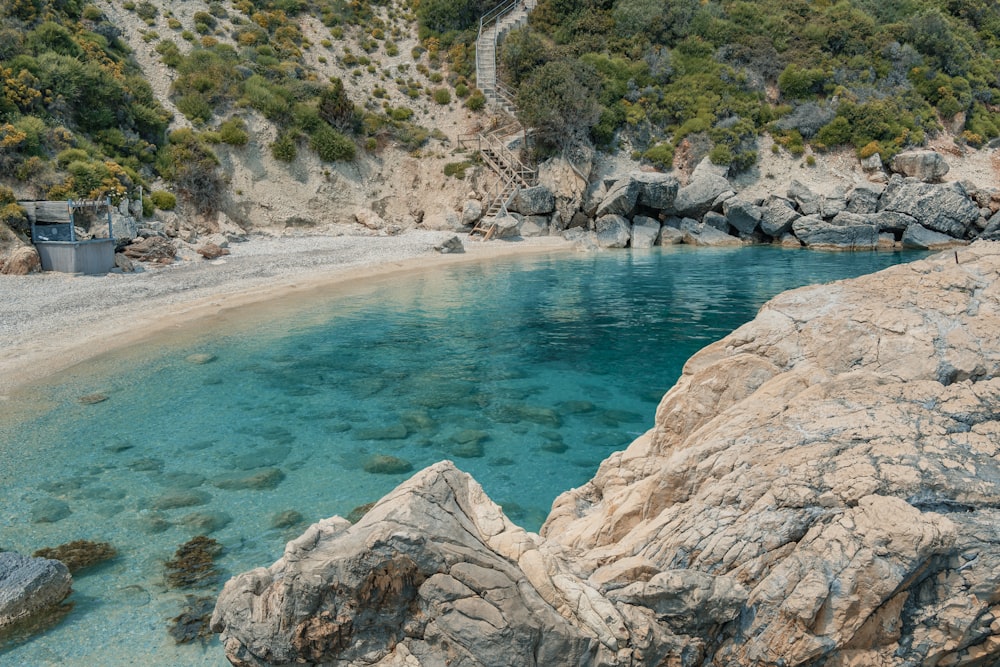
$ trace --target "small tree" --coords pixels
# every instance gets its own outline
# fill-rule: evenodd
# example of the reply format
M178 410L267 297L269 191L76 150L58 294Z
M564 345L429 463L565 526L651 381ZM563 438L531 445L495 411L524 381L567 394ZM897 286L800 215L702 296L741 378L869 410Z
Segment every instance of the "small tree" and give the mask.
M523 126L534 130L535 136L541 144L562 149L589 139L589 133L600 117L602 108L598 100L600 85L598 76L593 68L577 60L558 60L546 63L534 71L520 86L517 97L518 116Z

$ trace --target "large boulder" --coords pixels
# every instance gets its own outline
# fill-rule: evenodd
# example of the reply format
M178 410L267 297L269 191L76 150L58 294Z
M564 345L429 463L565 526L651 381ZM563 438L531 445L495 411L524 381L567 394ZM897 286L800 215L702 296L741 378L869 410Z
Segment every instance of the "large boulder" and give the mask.
M9 275L25 275L36 272L41 271L41 260L37 251L33 246L27 245L16 245L8 254L6 258L0 257L0 274Z
M937 250L967 244L967 241L956 239L953 237L926 228L918 224L912 224L907 227L902 236L901 241L903 248L929 250Z
M519 190L515 196L509 208L514 211L526 216L539 215L547 215L555 211L555 198L553 192L546 186L540 185Z
M876 226L867 222L854 214L842 213L829 222L825 221L818 215L804 216L795 220L792 226L792 231L799 240L808 247L848 250L874 249L878 243L878 230Z
M727 219L729 224L743 234L751 234L756 230L760 223L762 216L762 209L754 203L737 197L734 197L727 200L723 205L723 212Z
M463 205L461 217L461 223L464 227L473 225L480 220L483 214L483 207L482 202L476 199L467 199Z
M630 217L633 213L638 199L640 187L638 182L631 177L627 176L617 180L608 190L596 210L595 217L599 218L608 215L616 215L626 217Z
M630 244L632 248L648 248L655 245L660 235L660 225L657 220L643 216L635 216L631 229L631 239Z
M549 234L549 222L547 216L535 215L529 215L524 218L520 226L520 236L525 237L534 237L545 236Z
M639 187L637 202L638 206L665 212L672 213L674 209L674 204L679 188L679 181L672 175L654 172L640 172L632 176L633 180L637 182Z
M869 184L860 184L854 187L847 197L846 211L853 213L864 214L875 213L878 209L879 200L885 188L883 185L871 183Z
M692 178L691 182L678 190L674 203L674 209L677 215L699 219L715 205L717 199L721 194L731 191L731 186L726 178L712 173L704 173Z
M997 463L1000 392L1000 246L978 242L966 248L857 279L789 291L764 305L754 320L693 356L657 409L654 427L603 463L592 480L559 496L538 535L518 529L470 478L446 461L426 469L382 499L354 526L339 517L322 521L288 544L281 560L230 579L219 598L211 623L236 667L289 664L522 666L553 665L908 666L912 665L1000 665L997 588L1000 572L1000 468Z
M890 163L890 168L893 172L901 174L907 177L912 177L927 183L938 183L948 172L950 167L939 153L929 150L921 150L919 151L910 151L897 154Z
M627 219L619 215L606 215L599 218L595 221L595 228L597 243L600 248L624 248L628 246L630 240L631 226Z
M760 230L769 236L779 238L790 232L793 222L801 215L795 210L793 202L783 197L771 196L764 203L761 208Z
M812 190L806 185L794 178L789 185L787 192L787 198L794 202L799 212L805 216L812 215L820 213L820 196Z
M705 223L701 223L695 227L689 227L682 230L684 234L683 239L683 243L690 245L715 247L726 246L738 246L744 244L741 240Z
M466 231L467 226L463 218L453 211L439 211L424 216L421 224L423 228L430 230L456 232Z
M61 602L71 592L72 578L66 566L58 560L28 557L14 552L0 552L0 628L4 627L41 612Z
M513 213L506 215L497 216L494 220L495 229L492 238L496 239L515 238L519 236L521 223L523 218L519 214Z
M882 200L882 210L909 215L926 228L943 233L956 238L963 238L969 228L979 217L979 208L968 196L963 186L957 182L937 185L925 183L912 179L907 179L901 182L891 182Z

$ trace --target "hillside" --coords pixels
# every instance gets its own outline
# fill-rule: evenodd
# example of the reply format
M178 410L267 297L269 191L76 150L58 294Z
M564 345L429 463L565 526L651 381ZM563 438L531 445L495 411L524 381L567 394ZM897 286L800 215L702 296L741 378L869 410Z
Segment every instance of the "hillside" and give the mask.
M229 220L246 229L336 231L359 223L382 234L417 225L450 226L443 214L461 211L465 200L489 181L470 153L459 150L459 136L486 126L491 120L475 84L474 43L478 17L494 3L477 0L233 0L94 0L17 0L3 4L0 38L0 245L26 229L15 199L136 195L142 186L145 211L174 227L213 232ZM792 177L819 185L861 178L856 159L878 153L885 161L901 149L932 143L950 155L952 181L968 176L987 186L997 180L990 140L1000 135L1000 9L988 2L907 0L888 9L869 2L651 2L647 0L541 0L526 27L506 35L500 51L501 77L516 97L522 123L533 128L530 158L539 161L578 145L600 148L592 177L642 165L686 174L704 157L726 169L739 186L762 192Z

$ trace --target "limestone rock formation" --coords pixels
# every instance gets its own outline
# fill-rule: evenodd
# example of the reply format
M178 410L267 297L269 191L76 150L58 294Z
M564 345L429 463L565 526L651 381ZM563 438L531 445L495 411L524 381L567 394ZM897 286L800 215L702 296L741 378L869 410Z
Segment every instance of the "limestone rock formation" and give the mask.
M68 569L62 562L53 559L28 557L14 552L0 552L0 628L4 627L40 612L61 602L71 591L72 579Z
M891 167L892 171L908 177L913 177L921 181L932 183L939 182L948 172L950 168L946 161L939 153L929 150L922 150L918 151L909 151L897 154L891 161Z
M472 479L444 461L419 473L377 504L354 526L336 516L313 526L272 566L241 574L226 584L212 620L232 663L241 667L298 663L350 665L671 665L679 667L994 665L1000 657L1000 469L1000 243L980 243L859 279L789 291L765 304L756 319L693 356L657 409L655 427L603 463L592 481L559 497L538 536L515 527Z

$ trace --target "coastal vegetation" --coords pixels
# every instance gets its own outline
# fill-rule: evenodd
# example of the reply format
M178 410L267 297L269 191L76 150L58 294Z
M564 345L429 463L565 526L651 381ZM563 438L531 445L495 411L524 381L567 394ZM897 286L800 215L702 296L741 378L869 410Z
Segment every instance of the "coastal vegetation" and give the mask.
M491 0L213 0L194 12L181 12L169 2L114 0L109 10L80 0L16 0L0 6L0 170L8 187L42 198L124 197L139 186L168 188L199 212L212 213L229 187L223 156L253 146L286 163L308 154L325 163L349 162L394 146L417 156L437 131L420 124L418 111L433 118L435 108L483 110L487 101L475 82L475 41L479 17L496 3ZM653 166L669 170L677 154L702 154L737 171L757 162L757 136L767 131L775 140L775 150L796 156L848 145L862 158L877 154L884 160L946 128L961 142L977 148L1000 135L1000 7L982 0L907 0L887 7L867 0L764 2L705 0L540 0L527 25L504 36L499 55L501 78L515 92L521 124L532 128L537 158L583 141L608 151L625 151ZM137 22L157 67L165 67L170 83L157 90L124 39L122 14Z
M865 0L765 2L683 0L667 3L644 0L541 0L530 16L528 26L506 37L501 54L502 75L527 103L543 89L548 109L528 103L520 110L523 124L545 128L539 137L550 149L572 135L584 135L606 149L628 148L655 165L668 166L674 150L686 141L704 145L714 162L739 169L755 162L754 139L768 130L786 150L800 154L806 142L818 151L848 144L864 157L878 152L884 160L947 126L974 148L1000 135L1000 6L976 0L937 2L914 0L886 5ZM561 87L548 85L554 77L577 84Z

